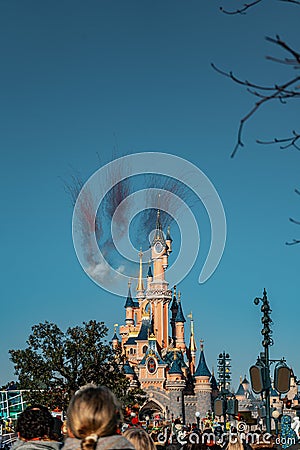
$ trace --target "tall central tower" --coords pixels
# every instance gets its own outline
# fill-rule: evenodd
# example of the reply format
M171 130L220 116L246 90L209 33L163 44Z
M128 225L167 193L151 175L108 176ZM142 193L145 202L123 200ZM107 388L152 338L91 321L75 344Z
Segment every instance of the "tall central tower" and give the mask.
M168 345L168 327L169 321L168 314L169 304L172 298L172 292L168 288L168 283L165 278L165 271L168 266L168 257L172 250L172 240L170 236L169 229L165 239L162 229L160 218L160 211L158 210L157 215L156 226L153 239L151 245L151 258L153 266L153 274L150 280L148 280L148 288L146 294L146 296L150 303L152 314L153 330L157 339L157 342L160 348L166 348Z

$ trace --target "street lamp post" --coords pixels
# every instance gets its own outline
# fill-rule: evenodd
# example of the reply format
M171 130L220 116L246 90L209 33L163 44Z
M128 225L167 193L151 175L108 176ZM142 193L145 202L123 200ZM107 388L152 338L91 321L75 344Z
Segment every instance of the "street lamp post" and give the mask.
M261 321L263 325L263 329L261 331L263 338L262 344L264 348L264 352L262 353L260 358L264 368L265 399L266 417L266 424L267 432L271 434L271 421L270 398L270 386L271 388L270 370L269 347L273 345L273 340L271 337L272 332L270 328L272 321L270 316L271 310L269 302L267 298L267 294L266 289L264 289L262 298L256 297L253 302L258 305L260 301L262 302L261 311L263 314Z
M264 352L261 352L257 360L256 364L250 367L250 374L252 389L255 394L261 394L264 400L265 416L266 428L268 433L271 433L271 418L270 395L271 386L270 367L271 363L277 363L274 370L274 388L280 395L288 392L290 388L291 370L287 365L284 358L279 359L270 359L269 352L269 347L273 345L273 340L271 337L272 332L270 328L272 321L270 316L271 310L266 291L264 288L262 299L258 297L254 299L254 303L257 305L262 301L261 311L263 314L261 321L263 325L263 329L261 331L263 338L262 344L264 348Z
M226 424L227 416L228 402L228 398L233 396L229 391L231 377L231 373L230 368L231 368L230 359L230 355L224 351L219 354L218 363L218 373L220 389L220 398L222 402L220 405L222 405L222 415L224 420L223 425L224 429L224 433L226 433Z
M197 423L197 428L199 431L200 427L200 412L198 411L197 410L195 414Z

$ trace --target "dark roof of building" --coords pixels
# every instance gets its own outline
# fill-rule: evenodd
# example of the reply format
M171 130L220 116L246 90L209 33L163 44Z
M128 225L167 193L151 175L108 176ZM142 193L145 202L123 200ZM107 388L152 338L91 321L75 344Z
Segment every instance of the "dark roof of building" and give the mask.
M176 296L173 296L173 301L172 301L170 309L171 311L176 310L177 312L178 308L178 302L177 304Z
M130 374L134 375L135 374L134 370L130 365L128 361L129 360L127 360L123 367L124 367L124 370L125 374Z
M119 341L119 339L115 331L113 338L112 337L112 341L117 340Z
M201 350L200 355L199 363L196 371L194 375L195 377L200 376L206 376L211 377L211 374L208 368L206 363L204 354L203 350Z
M152 277L153 279L152 268L151 270L151 265L149 265L148 270L147 277Z
M132 337L127 338L129 339L123 344L126 345L136 345L136 338L131 336Z
M173 362L175 359L174 354L175 352L171 350L169 351L168 351L164 357L164 361L168 364L169 367L171 367ZM177 351L176 354L176 359L181 369L183 368L187 368L187 364L185 363L182 351Z
M241 382L235 395L240 396L244 396L249 399L252 400L255 398L253 394L250 390L244 388L243 384L249 384L245 377L244 380Z
M241 382L236 393L236 395L240 395L241 396L245 395L245 390Z
M125 308L130 307L134 307L134 303L132 298L130 286L129 285L128 292L128 293L126 301L124 306Z
M169 371L169 374L182 374L182 371L180 366L179 361L178 359L174 359L174 360Z
M218 389L218 385L216 379L214 375L212 375L210 381L211 386L212 390L216 390Z
M149 319L144 319L143 318L142 323L138 336L137 335L136 340L143 340L147 341L148 340L148 336L151 324Z
M157 347L157 343L156 339L150 336L148 339L148 347L146 351L145 355L140 363L141 365L145 364L148 357L149 356L155 356L159 365L162 364L166 364L162 359L158 351Z
M249 385L250 384L246 377L247 376L245 376L242 382L242 384L248 384Z
M178 302L178 310L176 315L175 322L186 322L185 317L184 317L181 305L181 302Z
M137 301L133 301L133 307L138 308L139 308L139 302Z

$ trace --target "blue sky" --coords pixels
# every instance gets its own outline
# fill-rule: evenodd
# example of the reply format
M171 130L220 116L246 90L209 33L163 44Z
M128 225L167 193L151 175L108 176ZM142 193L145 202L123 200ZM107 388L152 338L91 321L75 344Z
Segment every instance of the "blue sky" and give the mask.
M205 340L206 359L210 367L215 366L217 355L224 350L232 355L233 385L237 386L240 375L245 375L261 349L260 312L252 300L266 288L271 302L275 345L271 350L272 357L284 356L300 377L300 365L296 349L299 309L299 246L287 247L284 242L300 235L300 228L290 223L288 217L300 217L300 198L293 191L299 184L299 154L296 150L284 151L272 146L260 146L255 143L256 138L286 137L295 126L299 108L296 101L287 105L269 104L248 122L244 137L246 145L234 159L230 159L240 118L251 107L253 99L238 86L212 70L211 62L226 70L232 70L242 78L271 84L288 76L290 69L265 60L266 55L285 56L263 38L277 34L296 48L300 48L298 25L299 7L274 1L271 6L261 5L244 16L226 16L218 11L221 4L218 0L111 1L28 1L1 0L0 5L1 63L0 119L1 177L1 258L2 338L0 344L0 380L2 385L13 378L13 368L8 357L8 349L22 348L33 324L46 320L57 322L63 329L89 319L104 320L110 327L124 318L123 300L103 291L86 276L76 258L71 235L72 206L61 179L68 179L74 167L86 179L99 167L98 152L103 163L109 162L114 151L117 155L148 151L172 153L196 164L210 179L218 191L225 209L228 227L226 248L218 269L205 284L199 285L197 281L210 236L205 236L203 250L193 270L180 285L184 312L193 311L197 337ZM210 229L203 223L203 233Z

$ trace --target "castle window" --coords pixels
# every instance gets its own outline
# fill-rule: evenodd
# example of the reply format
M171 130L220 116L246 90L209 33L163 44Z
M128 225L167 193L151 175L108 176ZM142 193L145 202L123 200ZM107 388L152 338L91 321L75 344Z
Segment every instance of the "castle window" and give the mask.
M146 344L145 346L143 346L142 352L145 354L147 350L147 349L148 348Z
M133 352L133 349L131 347L129 352L132 356Z
M180 401L180 397L177 397L177 402L179 402Z

